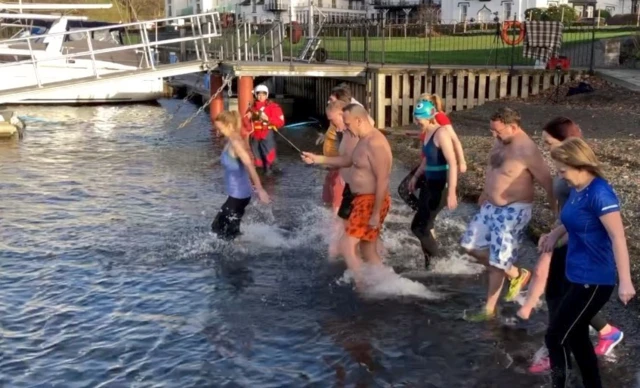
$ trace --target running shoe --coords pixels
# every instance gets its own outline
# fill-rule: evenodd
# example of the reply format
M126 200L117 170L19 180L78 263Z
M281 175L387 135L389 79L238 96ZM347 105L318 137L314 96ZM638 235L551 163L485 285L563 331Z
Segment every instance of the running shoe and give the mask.
M483 308L477 311L472 311L468 313L466 309L463 313L463 320L470 322L483 322L495 319L498 316L496 311L490 313L486 311L487 310Z
M516 314L505 317L501 320L503 326L510 328L514 330L528 330L534 326L533 322L528 319L524 319Z
M612 350L621 342L624 336L622 331L614 327L613 326L611 332L605 335L599 335L598 343L595 347L595 351L596 355L600 356L609 355Z
M514 278L509 281L509 288L504 300L508 302L512 302L516 300L521 291L525 288L529 281L531 277L531 272L523 268L520 268L520 273L518 277Z
M550 360L548 357L544 357L536 361L529 367L528 371L533 374L544 374L549 372L551 368L550 364Z

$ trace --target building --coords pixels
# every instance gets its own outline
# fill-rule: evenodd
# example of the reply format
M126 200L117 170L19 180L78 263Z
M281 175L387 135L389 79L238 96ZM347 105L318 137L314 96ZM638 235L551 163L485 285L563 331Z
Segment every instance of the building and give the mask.
M202 12L215 11L222 13L234 13L240 20L251 21L255 23L266 23L276 20L281 20L287 23L291 20L305 23L309 16L309 5L313 2L315 15L322 14L327 22L338 22L364 18L367 14L365 0L165 0L165 10L167 17L179 16Z
M576 11L581 17L589 18L598 17L598 10L606 10L612 15L637 13L637 8L638 1L630 0L573 0L571 3Z
M487 0L442 0L440 21L444 24L467 22L475 22L480 23L493 21L496 17L500 21L511 20L515 17L519 21L525 21L524 12L531 8L544 8L566 4L573 6L579 16L587 18L597 17L597 10L606 10L612 15L634 13L633 5L638 2L634 0Z
M444 24L468 22L486 23L493 22L497 17L499 21L513 20L524 21L524 14L527 9L534 8L546 8L550 6L558 6L564 4L568 4L568 0L461 0L443 0L441 10L441 22Z

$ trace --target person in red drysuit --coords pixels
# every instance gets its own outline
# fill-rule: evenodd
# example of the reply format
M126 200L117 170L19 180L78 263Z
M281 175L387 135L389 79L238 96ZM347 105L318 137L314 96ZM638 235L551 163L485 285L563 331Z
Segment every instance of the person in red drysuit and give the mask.
M243 132L249 139L249 143L254 157L254 161L256 168L261 168L267 175L271 175L274 170L276 159L276 144L274 131L279 130L285 123L283 111L278 104L268 99L268 88L264 85L259 85L254 89L255 99L253 105L250 107L243 118Z

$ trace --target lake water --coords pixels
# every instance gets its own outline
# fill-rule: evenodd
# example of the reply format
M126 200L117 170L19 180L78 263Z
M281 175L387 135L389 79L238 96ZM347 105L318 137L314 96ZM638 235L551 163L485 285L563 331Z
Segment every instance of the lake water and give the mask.
M355 294L340 264L327 264L325 243L330 215L319 203L324 171L303 165L283 142L280 146L283 173L264 183L275 202L267 207L251 204L243 224L244 235L232 245L219 242L209 231L209 225L224 199L221 168L209 164L220 154L222 140L211 135L207 115L199 116L181 131L176 127L197 108L167 99L159 106L138 105L109 107L17 107L18 113L32 116L25 140L0 144L0 387L544 387L549 378L526 374L529 359L543 342L545 311L536 314L538 329L528 334L508 331L493 323L473 324L461 320L464 310L481 306L486 290L481 268L455 251L456 242L475 207L463 204L456 212L443 211L438 220L437 234L449 255L435 262L432 272L421 271L422 254L408 227L413 213L398 200L395 190L405 171L396 165L392 179L394 202L383 233L389 264L407 269L406 278L374 273L379 285L364 299ZM637 387L640 367L637 311L621 309L613 298L606 314L626 332L626 339L603 364L605 387ZM285 132L295 143L311 150L315 137L313 131L299 129ZM532 262L533 248L529 245L527 263Z

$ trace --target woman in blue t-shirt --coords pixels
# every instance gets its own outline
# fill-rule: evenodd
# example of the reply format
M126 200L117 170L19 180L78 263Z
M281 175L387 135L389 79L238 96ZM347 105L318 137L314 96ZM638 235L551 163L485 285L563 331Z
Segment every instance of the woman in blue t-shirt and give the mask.
M559 172L572 188L568 198L560 214L561 226L569 236L565 271L568 284L564 295L550 320L545 340L549 353L553 377L553 388L565 387L571 352L579 367L585 387L602 387L596 355L589 337L589 322L608 300L613 291L616 281L616 271L619 281L619 298L625 304L636 294L631 280L629 258L618 198L610 185L603 177L600 164L591 148L582 139L574 137L566 140L550 152Z
M228 139L221 156L220 162L224 170L224 176L225 190L228 197L211 225L212 231L220 238L224 240L234 240L240 233L240 224L246 208L250 202L254 187L260 202L269 203L270 199L262 185L250 155L247 142L241 137L241 117L237 111L222 111L214 120L214 126L218 132Z

